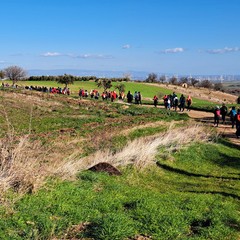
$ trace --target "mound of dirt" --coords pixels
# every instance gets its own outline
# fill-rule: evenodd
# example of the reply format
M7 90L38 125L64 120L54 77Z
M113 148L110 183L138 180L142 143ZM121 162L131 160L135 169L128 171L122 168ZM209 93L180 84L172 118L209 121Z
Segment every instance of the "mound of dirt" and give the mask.
M105 172L109 174L110 175L121 175L121 173L118 169L114 167L110 164L105 162L101 162L99 163L88 169L88 170L96 172Z

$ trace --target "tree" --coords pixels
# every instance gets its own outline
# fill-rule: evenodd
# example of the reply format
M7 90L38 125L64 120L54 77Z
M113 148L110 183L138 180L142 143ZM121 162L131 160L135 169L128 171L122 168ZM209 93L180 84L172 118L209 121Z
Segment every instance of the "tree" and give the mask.
M145 81L151 83L156 83L157 81L157 74L153 73L150 73Z
M122 83L120 83L116 85L115 88L116 89L118 89L120 95L123 91L124 93L126 88L125 85Z
M219 91L223 91L224 89L223 84L220 82L216 83L214 85L214 90Z
M27 75L26 71L22 68L18 66L10 66L4 69L4 73L5 77L11 80L12 80L13 86L20 80L21 80L25 79Z
M177 85L178 81L177 77L174 76L169 79L169 83L173 85Z
M190 78L190 80L191 84L194 88L196 84L199 83L199 80L198 80L194 78Z
M189 80L187 77L181 77L179 81L179 85L188 84Z
M57 82L61 84L65 84L65 88L67 88L69 84L73 84L74 82L74 77L71 75L64 74L64 75L59 76L56 80Z
M104 78L105 79L98 79L97 78L96 83L98 87L103 87L104 88L104 92L106 92L106 90L111 88L112 86L112 81Z
M163 84L166 80L166 76L165 75L161 75L163 76L160 76L159 81Z
M212 88L212 84L210 80L202 80L199 85L200 87L207 88Z
M0 73L0 79L3 79L5 76L4 71L1 70Z

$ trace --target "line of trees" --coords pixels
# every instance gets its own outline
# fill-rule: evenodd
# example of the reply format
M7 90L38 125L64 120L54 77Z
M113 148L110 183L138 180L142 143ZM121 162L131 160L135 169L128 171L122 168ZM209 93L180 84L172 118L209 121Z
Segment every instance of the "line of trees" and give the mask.
M65 74L64 75L56 76L31 76L25 80L30 81L58 81L58 77L59 78L62 76L66 75L72 78L73 78L74 81L90 81L109 80L112 82L126 82L130 81L130 78L125 77L121 78L98 78L95 76L76 76Z
M175 76L173 76L167 79L168 78L164 75L162 75L159 77L154 73L150 73L144 82L151 83L166 83L174 85L178 85L180 86L185 85L189 86L198 87L209 88L221 91L225 90L224 89L222 83L219 82L215 83L214 83L207 79L201 80L201 81L193 77L184 77L178 78Z
M17 82L21 80L30 81L55 81L61 84L65 84L66 88L69 84L73 84L75 80L76 81L95 81L97 86L102 86L105 90L111 87L112 86L112 82L127 82L131 80L128 76L121 78L98 78L95 76L75 76L67 74L56 76L33 76L27 77L27 72L22 68L18 66L10 66L0 71L0 79L4 79L4 78L8 79L12 81L12 85L15 86ZM118 84L117 88L121 89L123 88L121 84Z

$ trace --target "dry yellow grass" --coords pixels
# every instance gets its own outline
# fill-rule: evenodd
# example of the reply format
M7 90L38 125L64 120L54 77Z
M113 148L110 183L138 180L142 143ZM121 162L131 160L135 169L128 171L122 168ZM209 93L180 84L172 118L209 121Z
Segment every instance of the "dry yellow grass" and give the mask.
M181 86L177 86L168 84L169 85L164 85L164 87L173 91L180 92L186 95L190 95L195 98L200 98L198 99L206 100L220 104L221 104L224 102L228 104L236 104L236 100L237 98L235 95L227 93L224 93L220 91L217 91L205 88L195 88L190 86L189 88L185 88Z
M211 134L208 130L207 132L204 127L199 125L192 126L188 126L181 128L174 128L171 125L168 130L164 133L149 137L140 138L128 143L125 148L121 151L114 154L112 152L110 149L103 151L98 151L94 154L90 156L79 159L75 158L74 154L70 156L67 162L61 166L56 170L56 174L66 179L72 178L80 171L85 170L91 167L100 162L107 162L115 166L122 166L132 164L139 168L143 168L147 165L155 163L155 156L157 155L159 147L164 147L170 151L180 148L194 142L203 141L208 141Z
M79 143L79 139L60 142L44 145L39 141L35 140L31 140L30 135L25 135L17 138L14 134L9 134L4 138L0 139L0 193L11 188L17 192L25 193L34 191L44 184L47 177L54 176L56 171L62 164L67 162L69 159L73 158L73 155L81 153L81 149L74 148L76 142ZM72 156L68 153L71 152L75 152Z

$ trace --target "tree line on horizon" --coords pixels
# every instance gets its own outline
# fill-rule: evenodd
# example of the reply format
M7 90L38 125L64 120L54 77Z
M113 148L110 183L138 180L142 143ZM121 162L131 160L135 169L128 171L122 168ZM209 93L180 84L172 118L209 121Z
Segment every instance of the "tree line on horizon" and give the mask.
M61 75L57 76L50 76L46 75L38 76L33 76L27 77L27 72L22 68L18 66L10 66L0 71L0 79L6 78L12 81L14 86L19 80L32 81L55 81L66 85L71 84L75 81L95 81L98 85L100 81L101 82L109 83L114 82L127 82L131 81L130 77L114 78L99 78L95 76L75 76L68 74ZM207 79L201 81L193 77L183 77L179 78L175 76L168 78L164 75L159 76L154 73L150 73L145 80L142 81L134 80L134 82L158 83L165 84L170 84L174 85L200 87L212 89L220 91L224 91L222 83L218 82L214 83Z

